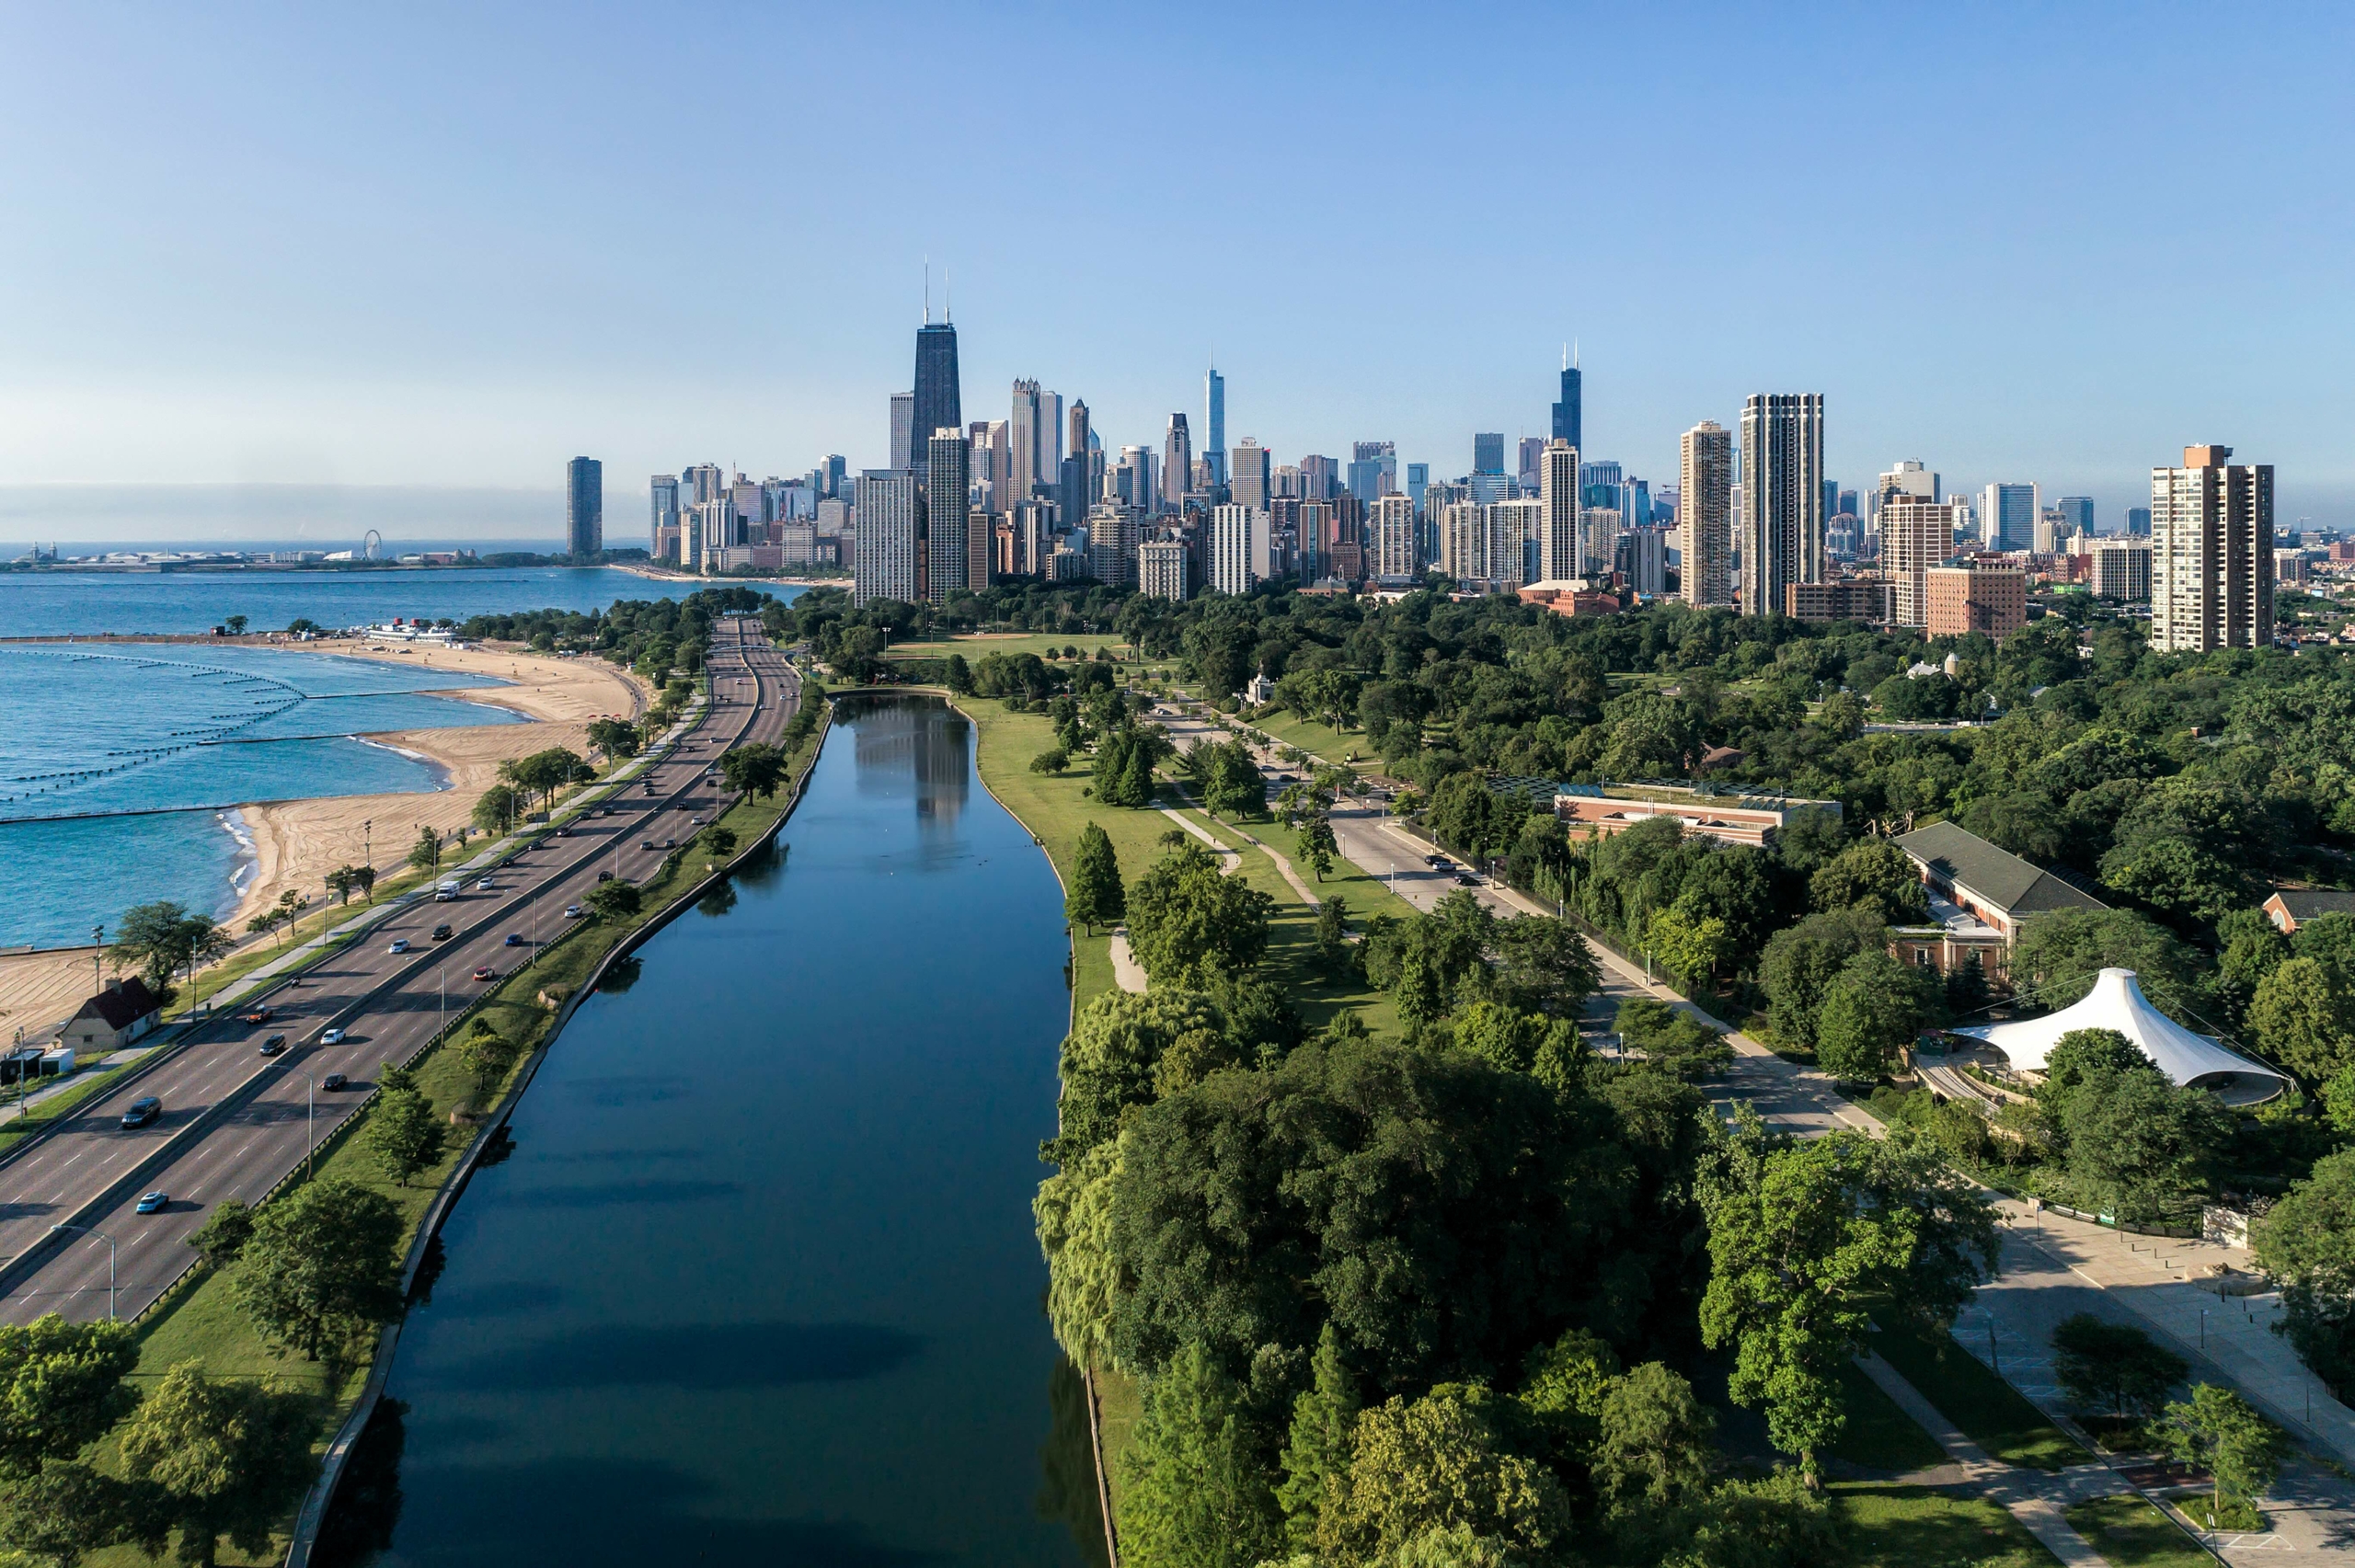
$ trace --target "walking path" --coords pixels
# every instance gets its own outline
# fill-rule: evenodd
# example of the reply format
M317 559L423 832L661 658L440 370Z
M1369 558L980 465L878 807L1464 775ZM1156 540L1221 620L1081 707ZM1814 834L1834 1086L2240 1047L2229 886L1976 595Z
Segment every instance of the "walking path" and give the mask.
M1885 1360L1869 1355L1857 1357L1857 1366L1947 1452L1949 1464L1908 1480L1928 1484L1968 1484L2004 1506L2069 1568L2108 1568L2107 1561L2067 1523L2066 1511L2078 1503L2130 1489L2106 1464L2074 1466L2056 1472L2007 1465L1986 1454Z

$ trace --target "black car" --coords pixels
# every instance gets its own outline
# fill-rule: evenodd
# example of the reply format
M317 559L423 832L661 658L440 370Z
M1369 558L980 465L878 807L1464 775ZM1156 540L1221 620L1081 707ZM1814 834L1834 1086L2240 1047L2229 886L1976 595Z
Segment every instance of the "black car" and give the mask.
M1459 872L1453 879L1458 886L1468 887L1479 887L1479 878L1472 874Z
M439 942L449 940L454 935L453 924L445 923L435 925L431 933L431 940Z
M285 1034L272 1034L258 1047L258 1054L264 1057L273 1057L284 1051L287 1043Z
M602 884L615 880L615 874L609 870L600 870L596 876L596 881Z
M656 847L650 839L641 841L640 847L642 851L651 851Z
M133 1101L121 1116L121 1127L126 1130L149 1126L159 1118L164 1104L158 1096L145 1096Z
M332 1072L326 1075L321 1081L319 1086L322 1091L330 1092L340 1091L347 1087L349 1080L345 1074L339 1072Z

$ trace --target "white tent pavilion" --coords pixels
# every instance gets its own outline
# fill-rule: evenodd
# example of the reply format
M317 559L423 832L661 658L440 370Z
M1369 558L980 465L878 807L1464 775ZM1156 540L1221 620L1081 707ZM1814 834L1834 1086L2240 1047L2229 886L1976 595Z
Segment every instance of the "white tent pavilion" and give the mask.
M2114 1030L2134 1043L2175 1084L2209 1090L2229 1103L2248 1104L2272 1098L2291 1084L2287 1077L2171 1020L2152 1004L2141 990L2134 971L2105 967L2085 997L2066 1009L2039 1018L1959 1029L1951 1033L1984 1041L2003 1052L2015 1070L2043 1070L2051 1048L2068 1032L2096 1028Z

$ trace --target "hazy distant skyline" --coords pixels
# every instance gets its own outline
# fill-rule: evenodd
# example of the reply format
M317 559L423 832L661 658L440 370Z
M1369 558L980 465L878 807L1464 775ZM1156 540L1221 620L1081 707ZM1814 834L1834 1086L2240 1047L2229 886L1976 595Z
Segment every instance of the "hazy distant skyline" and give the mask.
M484 535L511 538L537 496L559 537L564 461L583 452L606 463L608 538L635 543L645 475L696 461L790 475L837 451L856 467L883 462L888 395L908 388L925 262L954 290L967 418L1000 418L1017 375L1087 402L1108 445L1158 442L1172 409L1199 421L1205 364L1227 374L1229 441L1255 436L1282 462L1376 438L1448 477L1469 468L1474 430L1543 434L1562 341L1580 340L1590 452L1669 484L1678 433L1763 390L1825 393L1828 471L1849 486L1915 457L1965 489L2002 477L2096 497L2108 527L2188 441L2222 441L2279 471L2281 521L2355 522L2345 386L2355 312L2342 280L2351 219L2336 165L2355 116L2336 74L2352 28L2345 12L2104 6L1891 10L1200 7L1173 34L1164 9L491 7L364 12L17 8L0 17L14 86L0 106L0 194L18 215L0 275L0 539L75 538L98 487L201 514L220 485L434 487L516 498L485 505ZM910 91L916 59L959 62Z

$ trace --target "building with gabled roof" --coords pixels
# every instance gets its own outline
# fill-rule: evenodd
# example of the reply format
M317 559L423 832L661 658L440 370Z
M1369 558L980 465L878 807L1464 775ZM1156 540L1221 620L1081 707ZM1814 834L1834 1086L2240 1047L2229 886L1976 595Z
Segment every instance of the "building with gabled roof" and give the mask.
M162 1002L137 976L108 982L106 989L86 1001L61 1031L60 1040L84 1057L95 1057L131 1043L153 1030L159 1024Z

